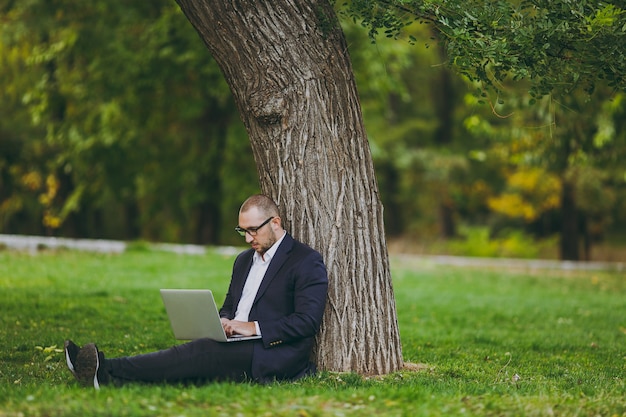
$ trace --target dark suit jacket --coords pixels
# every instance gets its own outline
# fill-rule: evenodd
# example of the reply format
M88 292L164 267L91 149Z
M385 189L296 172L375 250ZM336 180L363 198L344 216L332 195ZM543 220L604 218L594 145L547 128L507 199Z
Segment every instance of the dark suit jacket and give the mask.
M278 248L261 283L249 316L249 321L258 321L262 336L261 341L254 341L251 371L253 380L264 382L286 379L295 379L315 372L315 366L309 360L315 336L320 327L326 302L328 283L326 268L320 253L297 241L287 234ZM231 283L220 313L221 317L233 319L243 291L244 285L252 265L254 250L250 249L238 255L234 263Z

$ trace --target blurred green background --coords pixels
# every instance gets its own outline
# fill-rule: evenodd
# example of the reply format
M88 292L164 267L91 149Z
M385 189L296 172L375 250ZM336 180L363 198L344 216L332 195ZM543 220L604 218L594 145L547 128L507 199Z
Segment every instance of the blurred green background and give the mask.
M33 0L0 4L0 233L207 244L232 244L240 241L232 231L240 201L260 189L248 138L221 73L193 28L173 0L93 0ZM626 137L626 106L623 95L599 84L591 97L583 91L560 97L533 98L522 81L500 86L503 96L488 94L444 66L446 59L429 26L415 24L410 29L415 42L382 38L372 45L365 28L346 20L343 24L353 63L385 212L386 231L391 251L464 255L616 261L626 260Z

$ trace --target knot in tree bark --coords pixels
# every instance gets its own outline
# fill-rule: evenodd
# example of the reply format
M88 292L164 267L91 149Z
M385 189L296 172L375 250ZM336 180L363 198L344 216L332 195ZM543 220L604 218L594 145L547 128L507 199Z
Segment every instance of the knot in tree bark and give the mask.
M250 95L249 99L250 109L257 122L262 125L273 125L281 122L284 111L284 97L282 93L274 91L264 90L258 90Z

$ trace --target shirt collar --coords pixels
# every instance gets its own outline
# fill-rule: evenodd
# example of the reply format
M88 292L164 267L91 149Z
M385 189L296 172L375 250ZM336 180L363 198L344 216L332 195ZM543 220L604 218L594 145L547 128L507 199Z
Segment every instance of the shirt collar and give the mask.
M286 235L286 231L284 229L282 237L273 244L265 253L262 259L261 255L257 252L254 253L253 259L255 263L258 262L270 262L278 248L284 239Z

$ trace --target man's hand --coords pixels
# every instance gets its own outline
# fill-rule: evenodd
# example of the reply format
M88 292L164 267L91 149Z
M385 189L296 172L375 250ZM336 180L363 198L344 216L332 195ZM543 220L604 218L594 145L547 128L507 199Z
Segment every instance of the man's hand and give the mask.
M221 322L227 336L229 337L234 335L251 336L256 335L256 327L254 322L246 322L231 320L225 318L221 318Z

